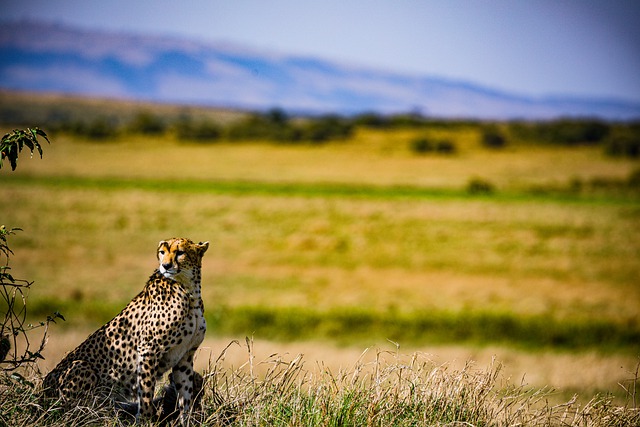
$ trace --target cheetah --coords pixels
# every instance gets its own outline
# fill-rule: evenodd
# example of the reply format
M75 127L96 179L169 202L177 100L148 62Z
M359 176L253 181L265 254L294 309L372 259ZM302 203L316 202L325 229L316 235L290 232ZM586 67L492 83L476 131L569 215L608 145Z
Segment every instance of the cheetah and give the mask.
M185 423L194 398L194 377L193 360L195 352L203 340L206 329L201 296L201 260L210 242L195 243L187 238L175 238L159 242L157 252L159 267L150 277L142 291L115 317L91 335L75 349L68 354L43 380L44 396L59 399L67 407L89 397L108 396L117 401L134 400L136 411L135 418L153 419L157 415L153 401L156 382L166 372L171 370L170 381L176 391L181 421Z

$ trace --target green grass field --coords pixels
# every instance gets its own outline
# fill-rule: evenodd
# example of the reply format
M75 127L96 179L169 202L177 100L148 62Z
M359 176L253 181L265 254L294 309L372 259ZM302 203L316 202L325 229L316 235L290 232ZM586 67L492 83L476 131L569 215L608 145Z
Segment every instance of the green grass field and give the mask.
M60 330L93 328L112 317L137 293L154 268L157 241L178 235L212 242L204 261L204 294L210 336L292 341L320 341L342 346L364 347L388 344L387 339L417 348L432 345L500 346L530 352L571 352L621 355L631 362L640 352L640 200L637 192L615 186L576 190L576 182L621 183L640 166L639 161L609 158L597 147L563 147L514 142L501 151L484 149L474 128L427 130L455 141L459 150L452 156L418 156L407 147L418 130L383 131L359 129L351 140L320 145L280 145L261 142L185 144L170 137L121 136L114 140L94 142L54 133L42 160L22 155L16 172L0 170L0 222L25 229L11 238L13 276L36 281L28 301L33 322L57 310L68 320L53 327ZM496 188L492 194L471 195L467 190L473 178L489 182Z

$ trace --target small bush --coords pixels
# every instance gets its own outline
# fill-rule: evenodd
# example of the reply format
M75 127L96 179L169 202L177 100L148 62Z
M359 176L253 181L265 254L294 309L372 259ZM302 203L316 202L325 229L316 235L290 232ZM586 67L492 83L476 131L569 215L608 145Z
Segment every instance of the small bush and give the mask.
M640 158L640 133L622 133L624 134L617 135L608 139L605 146L605 153L611 156L619 157Z
M231 140L264 140L289 143L301 140L303 131L297 126L290 123L289 118L283 110L277 109L273 109L264 114L255 113L240 121L235 123L226 129L227 137Z
M106 140L117 136L119 131L117 123L114 119L103 116L99 116L92 119L84 120L77 120L61 123L52 128L57 131L71 134L94 141Z
M10 379L30 383L15 371L24 366L33 364L39 359L43 359L41 353L47 341L47 332L49 324L57 318L65 319L58 313L47 317L46 322L40 322L37 326L27 323L27 296L30 288L33 283L27 280L14 278L11 273L10 260L14 253L10 247L8 241L10 236L21 228L8 228L1 224L0 229L0 301L0 362L0 373L13 372ZM4 159L8 159L12 170L16 170L18 154L27 147L32 153L37 150L41 158L43 153L39 138L49 141L45 132L38 128L29 128L25 130L15 130L3 136L0 145L0 169L2 168ZM31 333L37 328L45 328L37 349L33 348L33 338ZM5 418L0 411L0 425L5 425ZM8 200L3 203L10 206L12 201Z
M423 126L426 122L424 118L421 114L417 113L406 113L404 114L398 114L393 116L389 118L389 122L390 126L398 128L398 127L409 128L415 128Z
M220 138L222 134L221 128L216 124L211 121L204 120L199 122L194 122L190 119L184 117L175 124L176 135L178 139L187 141L208 142L214 141Z
M273 108L267 112L264 116L267 122L275 126L286 126L289 122L289 117L285 111L279 108Z
M411 151L417 154L423 154L434 151L435 147L427 138L418 138L410 142L410 147Z
M497 128L491 127L484 130L482 136L482 145L488 148L497 149L503 148L507 142L506 138Z
M353 125L371 128L381 129L388 128L390 125L389 120L385 117L381 115L374 112L364 113L354 117L352 121Z
M302 128L302 139L316 143L325 142L331 140L339 140L346 139L352 135L353 129L353 125L348 121L337 115L328 115L316 118L310 121L307 125Z
M409 147L412 152L419 155L423 155L429 153L434 152L438 154L448 155L453 154L457 151L455 144L449 140L441 140L433 141L426 137L420 137L413 140L409 143Z
M476 195L481 194L491 194L495 192L495 188L493 184L486 180L479 178L473 178L467 183L466 191L470 194Z
M166 125L161 118L148 111L138 112L131 122L128 127L131 132L149 135L158 135L163 133L166 129Z
M452 141L448 140L442 140L436 143L435 151L438 153L450 155L448 154L454 154L457 150L456 146Z
M526 140L540 141L555 144L571 146L580 145L594 145L603 142L610 134L612 129L611 125L598 119L581 119L564 118L555 120L540 122L512 122L509 127L512 134L521 139Z
M76 133L85 136L90 139L97 140L103 140L113 138L119 133L116 125L113 121L106 117L98 117L87 123L80 123Z
M627 180L629 187L640 190L640 168L638 168L631 172Z
M194 130L194 138L192 139L204 141L205 140L209 141L216 140L221 136L222 132L218 125L212 122L208 121L203 121L196 126Z

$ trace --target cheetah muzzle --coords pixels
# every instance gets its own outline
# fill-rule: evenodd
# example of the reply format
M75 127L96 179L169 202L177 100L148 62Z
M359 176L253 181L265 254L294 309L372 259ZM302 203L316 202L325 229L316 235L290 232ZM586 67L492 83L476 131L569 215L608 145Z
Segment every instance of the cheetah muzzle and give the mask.
M185 423L197 392L194 382L193 358L198 347L204 339L206 324L203 313L204 309L201 296L201 262L210 242L196 243L184 238L174 238L160 242L157 251L159 267L150 277L142 291L114 318L91 335L75 349L68 354L45 378L43 384L44 396L61 400L65 407L75 406L78 402L101 395L107 395L120 402L133 401L137 410L136 419L154 419L161 416L153 400L156 383L170 369L170 383L176 394L181 421Z

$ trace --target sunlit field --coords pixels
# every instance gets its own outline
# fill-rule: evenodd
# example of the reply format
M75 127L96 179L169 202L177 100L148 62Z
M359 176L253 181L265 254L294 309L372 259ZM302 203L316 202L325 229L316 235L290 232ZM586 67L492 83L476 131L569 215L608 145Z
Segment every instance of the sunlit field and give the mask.
M202 368L231 341L254 337L256 352L293 354L304 353L309 363L323 363L336 369L354 364L365 348L426 352L439 362L459 366L471 358L487 365L495 355L505 363L506 382L559 388L562 398L574 392L624 394L619 385L634 371L640 352L640 199L637 192L620 189L613 184L625 181L640 165L637 160L607 157L600 147L563 147L514 141L499 151L481 147L479 131L472 127L425 130L379 130L358 128L350 139L319 145L291 145L254 141L199 144L182 142L171 136L122 135L99 143L63 133L50 134L52 145L45 145L43 159L21 156L17 171L0 170L0 222L24 230L11 237L13 276L35 280L28 303L33 322L59 310L67 320L53 325L42 369L50 368L87 333L116 314L140 290L155 267L156 242L176 235L212 242L203 262L203 289L209 334L199 361ZM411 140L423 133L456 141L457 152L447 155L419 155L409 149ZM469 189L473 179L491 184L491 191L476 193ZM585 193L578 186L592 182L610 183ZM239 366L246 354L228 357L229 365Z

